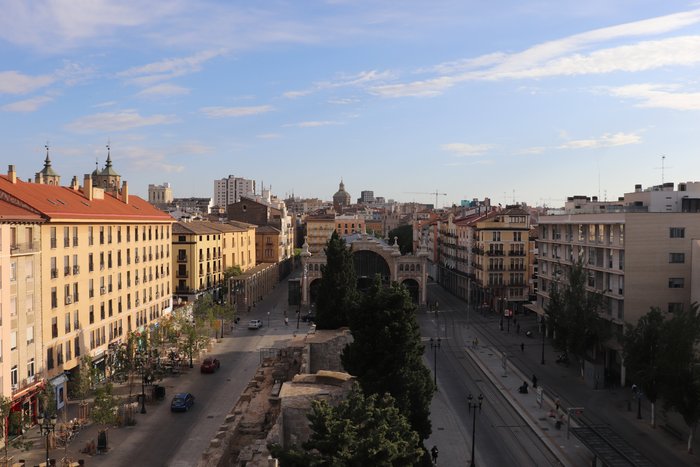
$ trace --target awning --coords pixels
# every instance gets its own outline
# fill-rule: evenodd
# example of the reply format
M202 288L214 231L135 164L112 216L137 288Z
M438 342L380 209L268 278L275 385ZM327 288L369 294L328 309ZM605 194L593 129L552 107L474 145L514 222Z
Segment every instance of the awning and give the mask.
M523 308L534 312L540 315L544 314L544 310L535 303L529 303L523 305Z
M50 382L54 387L58 387L62 385L69 380L65 374L66 373L60 373L60 374L50 380Z

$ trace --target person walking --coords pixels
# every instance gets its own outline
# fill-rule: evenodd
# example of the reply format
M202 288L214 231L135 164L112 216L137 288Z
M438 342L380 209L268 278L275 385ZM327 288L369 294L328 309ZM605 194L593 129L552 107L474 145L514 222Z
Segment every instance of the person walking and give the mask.
M438 466L437 465L438 454L439 454L437 446L434 445L431 449L431 453L432 461L434 466Z
M532 379L532 384L533 388L537 388L537 378L535 374L533 374Z
M520 345L521 351L522 352L524 353L524 350L525 346L523 342L522 341Z

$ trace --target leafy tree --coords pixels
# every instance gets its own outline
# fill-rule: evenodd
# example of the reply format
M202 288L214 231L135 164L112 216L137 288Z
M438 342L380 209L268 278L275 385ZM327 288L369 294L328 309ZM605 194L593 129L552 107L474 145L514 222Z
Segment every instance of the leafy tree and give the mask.
M386 393L381 398L375 394L366 397L358 385L355 385L346 399L342 401L335 407L331 407L326 400L313 401L312 412L308 417L311 423L312 435L304 445L304 449L317 451L321 459L320 465L341 466L408 466L419 462L422 455L421 444L417 433L412 430L407 420L394 405L394 399Z
M597 292L590 292L586 290L587 278L583 264L580 260L566 270L567 280L560 284L555 284L557 296L554 303L550 303L547 311L555 333L555 344L578 358L581 364L580 369L583 373L583 360L587 353L598 346L610 336L609 325L599 314L604 304L603 296Z
M664 316L659 308L653 307L647 314L641 317L635 326L627 323L623 341L623 355L626 368L631 378L641 389L651 404L651 425L655 428L655 404L659 396L661 382L662 362L662 356L660 352L662 332L664 321Z
M321 268L322 277L316 302L316 323L319 329L335 329L342 326L347 326L349 318L353 313L357 305L358 297L355 270L351 251L347 248L344 240L334 231L329 240L325 249L327 261Z
M32 446L34 442L25 440L21 435L10 440L11 426L23 425L23 432L30 427L28 421L21 422L21 411L12 411L13 401L11 397L0 395L0 434L4 439L3 447L4 455L4 459L8 459L8 448L13 448L28 451Z
M400 252L404 255L412 252L413 248L413 227L410 225L403 225L391 230L388 234L388 236L392 241L396 236L398 243Z
M671 318L665 321L662 329L660 355L660 366L663 370L662 377L661 395L664 401L664 407L675 409L683 418L689 429L689 434L687 447L688 452L692 452L693 435L700 419L700 363L700 356L697 349L700 342L700 317L697 303L693 303L689 310L684 310L673 314Z
M224 271L224 277L222 289L223 295L225 297L229 296L228 295L230 280L231 278L242 274L242 271L240 265L235 265L228 268Z
M429 371L423 363L424 346L421 341L420 332L415 316L415 308L407 291L403 286L395 283L388 287L383 286L378 276L370 291L364 296L360 308L351 316L350 327L353 337L353 342L347 345L341 355L341 360L346 370L351 374L356 376L365 394L380 394L388 393L393 396L400 411L409 421L412 427L422 439L428 438L431 432L430 413L430 404L435 388Z
M103 428L99 431L104 431L104 428L109 425L115 425L118 420L118 412L119 398L113 395L113 387L111 383L108 383L103 386L96 389L95 394L94 405L90 415L91 419Z

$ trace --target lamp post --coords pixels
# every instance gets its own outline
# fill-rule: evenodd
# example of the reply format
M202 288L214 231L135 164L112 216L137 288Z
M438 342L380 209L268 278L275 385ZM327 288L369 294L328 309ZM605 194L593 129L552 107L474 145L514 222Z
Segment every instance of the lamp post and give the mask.
M470 393L467 399L470 413L473 410L472 440L471 455L471 460L470 467L475 467L475 421L477 408L481 411L482 404L483 400L483 395L479 394L478 399L477 397L476 402Z
M541 364L544 365L545 363L545 359L544 355L545 349L545 343L546 325L545 314L543 314L542 317L542 321L541 325L542 331L542 345L541 360Z
M49 449L49 438L50 434L54 432L57 422L57 417L55 413L51 417L47 417L45 413L42 413L37 419L40 431L40 434L46 437L46 466L48 467L50 464Z
M433 339L431 336L430 341L430 346L433 350L434 356L434 383L437 391L438 388L437 383L437 351L440 347L441 341L440 337L437 337L437 339Z

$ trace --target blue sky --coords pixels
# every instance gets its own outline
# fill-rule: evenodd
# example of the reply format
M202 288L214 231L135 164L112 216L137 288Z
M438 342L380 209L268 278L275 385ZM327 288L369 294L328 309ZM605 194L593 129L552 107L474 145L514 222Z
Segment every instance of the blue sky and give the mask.
M47 141L54 165L65 184L104 163L107 142L111 144L114 167L130 184L130 192L146 196L148 183L171 182L175 196L212 196L213 180L231 174L271 185L274 194L330 199L341 178L354 199L364 190L402 201L434 202L437 189L441 206L465 199L490 197L495 203L559 204L569 195L595 195L612 200L635 187L700 179L700 2L647 0L527 1L418 0L236 1L176 0L146 2L139 0L0 0L0 173L14 163L21 178L29 178L42 167Z

